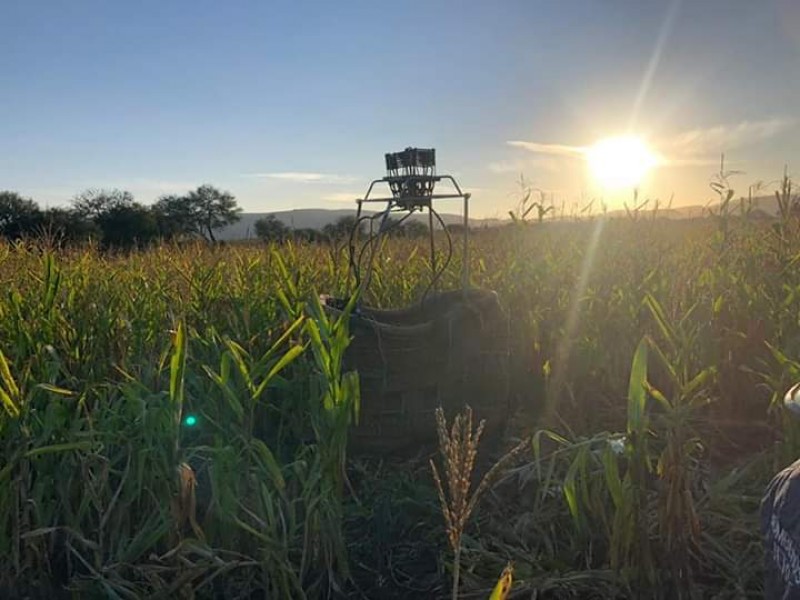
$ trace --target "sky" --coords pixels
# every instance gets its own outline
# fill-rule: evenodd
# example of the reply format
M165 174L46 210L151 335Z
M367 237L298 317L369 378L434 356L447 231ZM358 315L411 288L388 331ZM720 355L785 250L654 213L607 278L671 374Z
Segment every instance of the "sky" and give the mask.
M714 197L708 185L725 152L725 169L741 171L730 180L739 195L758 180L767 183L798 167L800 144L800 0L547 0L358 2L143 0L132 2L70 0L0 0L0 189L15 190L45 206L65 205L83 188L127 188L145 205L164 194L183 193L206 182L232 192L246 212L264 212L311 207L346 208L364 193L370 180L384 176L383 153L411 146L436 148L439 172L452 174L473 196L472 215L501 218L519 201L520 178L559 201L578 205L598 196L613 208L631 193L602 190L587 169L582 150L605 137L631 133L644 138L660 161L640 185L640 198L672 199L673 206L705 204Z

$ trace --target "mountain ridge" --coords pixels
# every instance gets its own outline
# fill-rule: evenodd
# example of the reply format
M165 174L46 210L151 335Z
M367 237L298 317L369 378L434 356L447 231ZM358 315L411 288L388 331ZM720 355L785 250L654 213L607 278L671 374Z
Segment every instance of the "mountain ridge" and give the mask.
M219 240L255 239L255 223L260 219L272 215L285 225L291 229L321 229L326 225L334 223L341 218L356 215L356 209L303 208L299 209L265 212L242 213L238 222L220 229L217 234ZM705 205L692 205L672 208L658 207L658 217L672 219L690 219L706 217L719 210L720 203L710 203ZM751 216L758 218L773 218L779 215L779 207L774 195L753 198L749 208ZM501 226L511 222L511 218L469 218L470 228L477 228ZM733 215L740 214L743 207L747 209L747 198L731 199L730 210ZM459 225L463 223L463 218L460 214L441 213L442 220L449 225ZM415 213L409 219L427 224L429 219L427 213ZM626 216L626 209L617 209L608 212L607 216L614 218ZM377 214L376 211L365 211L361 214ZM649 213L653 209L645 207L642 212Z

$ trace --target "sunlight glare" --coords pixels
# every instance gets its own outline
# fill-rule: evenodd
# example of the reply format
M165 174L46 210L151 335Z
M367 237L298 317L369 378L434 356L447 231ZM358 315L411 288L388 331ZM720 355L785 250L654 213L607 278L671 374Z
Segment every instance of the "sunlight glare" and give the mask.
M629 189L638 187L643 179L658 162L656 155L651 151L642 139L632 136L619 136L600 140L586 150L586 159L593 176L602 187L609 190L616 190Z

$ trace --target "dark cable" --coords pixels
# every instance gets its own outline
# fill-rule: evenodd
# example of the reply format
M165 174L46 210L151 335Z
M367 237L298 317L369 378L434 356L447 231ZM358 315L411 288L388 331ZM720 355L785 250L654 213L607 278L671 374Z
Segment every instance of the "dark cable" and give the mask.
M382 237L388 234L395 229L399 228L408 218L414 214L415 210L411 210L399 220L391 223L389 226L384 228L382 223L381 228L375 233L370 235L367 240L363 243L359 252L356 267L360 274L365 250ZM369 263L367 265L368 273L372 270L374 262L375 252L370 253ZM372 219L385 216L387 217L390 213L385 211L373 216ZM360 275L359 276L359 285L360 283Z
M430 291L438 281L449 266L452 256L453 250L452 237L447 227L438 212L431 206L429 209L435 217L446 234L446 238L448 243L448 250L447 257L441 267L433 276L430 282L423 293L420 303L424 303Z
M360 271L355 261L355 245L354 241L355 236L360 230L362 223L372 218L372 215L363 215L357 219L353 227L351 228L348 241L348 253L349 267L355 278L355 289L357 290L360 284Z

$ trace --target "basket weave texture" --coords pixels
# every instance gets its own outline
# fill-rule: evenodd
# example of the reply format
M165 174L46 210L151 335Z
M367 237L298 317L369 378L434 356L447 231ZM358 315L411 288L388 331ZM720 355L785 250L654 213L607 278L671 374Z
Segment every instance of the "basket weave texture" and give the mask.
M359 372L361 392L360 423L351 431L351 448L387 452L435 440L434 410L441 405L449 416L469 404L478 418L486 418L488 434L503 428L510 412L508 381L508 324L495 291L473 289L444 292L429 297L423 302L400 310L382 310L363 308L350 319L351 342L345 355L345 368ZM336 308L328 305L327 310L335 314Z

